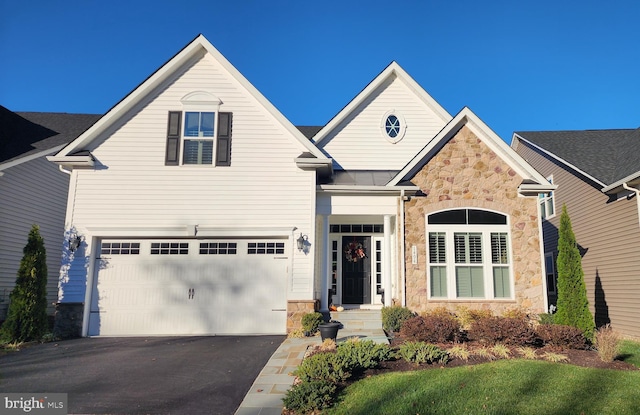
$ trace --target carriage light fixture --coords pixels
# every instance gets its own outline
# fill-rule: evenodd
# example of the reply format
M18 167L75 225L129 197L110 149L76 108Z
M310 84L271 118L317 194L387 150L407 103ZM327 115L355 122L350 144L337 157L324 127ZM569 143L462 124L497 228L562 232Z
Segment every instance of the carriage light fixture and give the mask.
M300 234L299 238L297 238L297 247L299 251L301 251L305 249L305 245L307 240L308 240L308 236L301 233Z
M81 243L81 238L79 235L75 234L70 237L68 242L69 244L69 249L71 252L75 252L80 245Z

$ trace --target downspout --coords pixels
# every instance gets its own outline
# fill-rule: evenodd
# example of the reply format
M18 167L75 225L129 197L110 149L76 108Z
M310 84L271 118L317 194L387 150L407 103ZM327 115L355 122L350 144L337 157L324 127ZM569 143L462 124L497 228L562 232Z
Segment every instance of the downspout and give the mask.
M405 236L405 191L406 190L402 189L400 199L400 245L401 259L400 279L401 303L402 306L406 306L406 292L405 288L406 268Z
M69 170L64 169L63 165L59 165L59 170L64 173L68 175L71 175L72 172Z
M639 227L640 225L640 190L630 186L626 184L628 183L623 182L622 185L624 189L634 192L636 197L638 208L638 217Z

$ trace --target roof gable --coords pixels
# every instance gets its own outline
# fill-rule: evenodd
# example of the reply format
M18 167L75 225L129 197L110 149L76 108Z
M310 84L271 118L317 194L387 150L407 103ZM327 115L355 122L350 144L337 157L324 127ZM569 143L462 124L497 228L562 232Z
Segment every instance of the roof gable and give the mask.
M477 116L469 108L464 107L414 158L387 184L393 186L411 179L463 126L467 126L480 140L503 160L518 174L524 179L520 187L521 194L535 194L546 189L556 188L549 184L545 178L530 165L498 136Z
M60 151L50 160L61 162L67 157L76 152L85 148L94 140L107 130L129 111L142 101L159 86L176 74L186 65L208 54L220 64L228 74L236 80L284 129L290 133L300 147L301 152L307 152L319 159L326 160L325 156L286 118L202 35L199 35L179 52L112 108L97 122L83 134Z
M337 169L354 170L370 170L374 169L399 170L424 144L425 140L431 137L449 121L451 116L419 85L395 62L392 62L314 136L314 142L330 157L334 159L334 165ZM390 115L397 116L403 129L395 140L385 134L385 118Z
M612 129L610 130L556 131L514 132L514 139L526 142L568 167L607 188L640 175L640 129Z

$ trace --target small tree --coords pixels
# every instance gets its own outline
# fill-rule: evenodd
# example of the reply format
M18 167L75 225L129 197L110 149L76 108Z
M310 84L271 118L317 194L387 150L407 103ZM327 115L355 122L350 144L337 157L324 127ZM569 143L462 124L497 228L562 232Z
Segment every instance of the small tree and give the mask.
M14 341L20 342L38 340L46 333L48 326L46 310L47 305L46 296L47 275L46 256L44 241L39 232L39 226L33 225L28 237L28 241L23 250L23 255L18 272L15 287L10 296L10 303L6 320L0 329L0 339L7 342Z
M595 330L595 323L589 308L580 254L567 210L564 204L560 220L557 263L558 279L558 289L557 312L555 316L555 323L572 326L582 330L586 338L592 340Z

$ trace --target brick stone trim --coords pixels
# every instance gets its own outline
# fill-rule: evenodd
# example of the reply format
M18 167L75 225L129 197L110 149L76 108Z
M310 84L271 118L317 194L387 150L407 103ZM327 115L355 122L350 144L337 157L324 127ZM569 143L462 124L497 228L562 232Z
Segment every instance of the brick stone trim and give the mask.
M287 303L287 334L293 330L302 328L301 318L304 314L311 313L319 310L319 306L320 304L319 300L289 300Z

